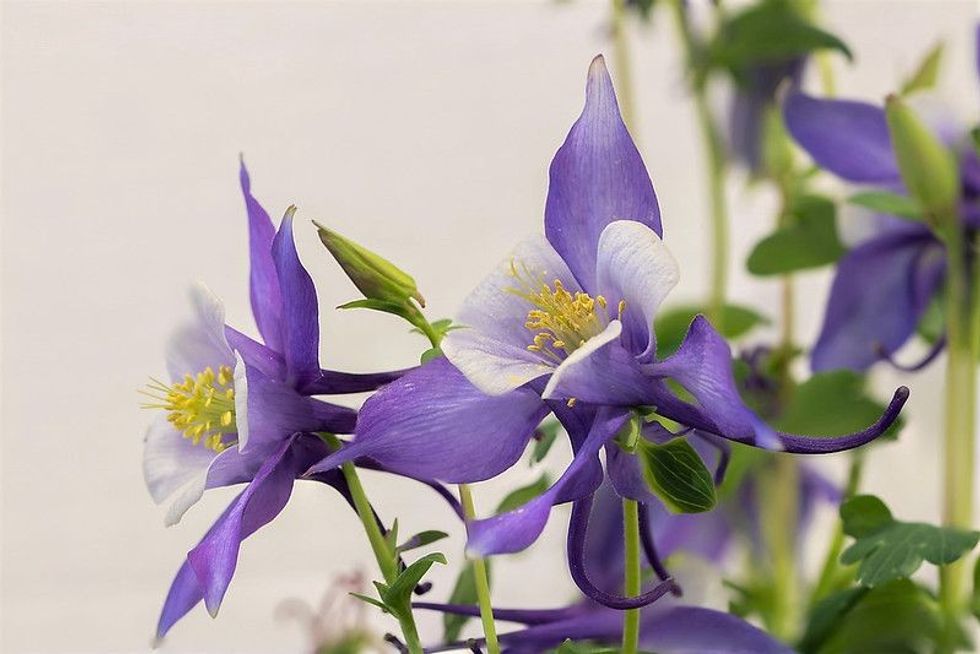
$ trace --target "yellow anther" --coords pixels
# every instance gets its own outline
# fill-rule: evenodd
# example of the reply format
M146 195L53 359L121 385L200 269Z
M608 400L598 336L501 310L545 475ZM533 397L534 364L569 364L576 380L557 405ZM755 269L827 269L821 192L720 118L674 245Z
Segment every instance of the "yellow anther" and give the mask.
M156 401L144 404L144 408L155 408L167 411L167 420L195 445L201 445L216 452L221 452L233 443L233 439L225 440L225 435L236 433L234 397L234 374L231 366L221 365L215 373L214 368L208 367L194 375L186 374L182 380L169 386L157 380L152 380L148 391L142 392Z
M574 407L577 402L577 398L569 398L566 402L567 407L571 408Z
M623 314L627 306L626 300L620 300L618 304L618 319L622 319Z

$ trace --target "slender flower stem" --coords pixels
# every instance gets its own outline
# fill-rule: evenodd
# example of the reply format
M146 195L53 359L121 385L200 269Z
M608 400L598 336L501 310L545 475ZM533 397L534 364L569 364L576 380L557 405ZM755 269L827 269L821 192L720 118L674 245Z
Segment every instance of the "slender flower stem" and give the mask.
M810 603L811 607L832 592L838 580L841 568L839 558L844 546L844 538L843 525L838 521L817 581L810 596ZM842 498L843 502L854 496L859 488L863 471L864 459L864 451L859 449L851 452L847 483Z
M395 554L391 550L376 520L353 462L342 463L342 471L346 480L358 514L368 538L378 564L386 583L391 584L397 578L399 571ZM399 623L408 649L411 654L422 654L423 650L411 610L403 617L399 617Z
M490 589L485 560L481 557L472 558L474 573L474 579L488 654L500 654L500 648L497 636L490 595ZM459 493L465 516L467 520L474 518L476 514L471 490L467 484L459 484Z
M952 219L945 222L957 226L948 230L947 244L948 264L946 311L948 348L945 385L944 496L943 520L946 525L968 529L973 528L973 509L975 437L977 378L977 358L980 347L980 292L976 289L980 279L977 262L973 262L974 274L971 282L970 263L960 228ZM953 563L940 569L940 602L948 623L947 636L952 639L956 623L964 613L969 568L966 559ZM970 297L970 286L974 288L974 298ZM947 642L949 652L953 646Z
M640 550L639 517L638 503L634 500L623 498L624 535L625 549L625 596L634 597L639 595L641 590L641 573ZM640 609L632 609L624 612L624 620L622 650L622 654L635 654L638 650Z
M729 264L729 230L725 191L725 181L727 162L725 145L709 105L705 80L695 74L691 82L691 90L707 159L707 173L711 232L712 264L707 311L708 317L717 329L723 331L724 306L727 294L727 276ZM681 0L671 0L677 30L685 49L686 58L689 63L697 60L698 47L685 14L685 8Z

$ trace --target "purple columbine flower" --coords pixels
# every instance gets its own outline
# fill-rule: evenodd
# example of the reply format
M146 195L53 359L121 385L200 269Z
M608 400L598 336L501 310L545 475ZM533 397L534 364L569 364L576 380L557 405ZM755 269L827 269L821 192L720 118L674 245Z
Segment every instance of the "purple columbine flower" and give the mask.
M519 246L465 301L457 322L466 327L449 332L441 346L446 354L380 390L363 405L353 443L312 468L311 472L328 470L345 460L365 455L396 471L456 483L481 481L499 474L517 461L542 417L553 411L568 432L576 456L552 488L516 511L468 524L469 550L485 555L518 551L530 545L542 531L553 505L589 497L604 479L598 453L605 446L609 473L622 495L639 481L635 460L612 442L637 407L655 407L657 414L691 428L726 439L798 453L825 453L856 447L878 437L896 417L908 394L900 388L883 417L865 431L833 439L775 433L744 405L736 389L729 346L702 316L696 318L677 353L658 361L652 325L656 311L678 277L677 264L662 241L660 213L651 180L620 115L612 83L601 57L595 58L588 74L585 108L552 162L545 214L545 237L533 238ZM668 388L668 379L682 386L696 401L688 403ZM648 598L632 598L619 604L638 606Z
M838 263L821 332L810 358L815 371L845 368L863 371L879 360L889 359L912 337L927 308L942 288L946 273L945 246L927 226L890 216L879 216L877 233L854 247ZM848 182L903 193L904 189L882 107L851 100L816 99L797 91L790 94L783 105L787 130L820 166ZM965 146L960 155L961 192L960 213L964 229L980 228L980 160L973 146ZM918 369L929 363L943 349L945 339L940 339L920 364L899 367Z
M314 394L367 391L397 378L402 373L350 374L320 369L318 357L319 335L317 303L313 282L297 256L292 231L292 209L288 210L277 232L268 214L251 195L249 177L242 164L241 183L247 206L250 231L252 308L264 344L254 340L226 325L222 303L201 284L192 291L193 318L177 330L167 346L167 366L172 383L154 381L151 385L152 407L163 409L146 434L143 466L147 487L157 503L174 497L165 521L174 525L208 488L248 483L186 559L171 587L158 624L157 637L162 638L172 625L203 599L210 613L216 613L233 575L242 541L281 512L299 475L330 451L314 432L349 433L354 430L356 411L309 397ZM336 470L316 478L345 492L346 487Z
M695 576L682 578L686 592L682 598L676 586L665 587L676 592L673 597L666 595L657 603L644 608L641 613L639 643L643 649L664 654L684 654L692 652L725 652L731 654L789 654L792 650L742 619L727 613L697 606L699 579ZM613 598L623 584L622 566L624 558L622 531L622 505L618 492L607 482L592 496L575 502L569 536L569 556L576 573L586 578L598 592ZM556 609L494 609L495 619L523 624L521 629L501 634L498 638L507 651L516 654L537 654L552 650L566 638L616 645L621 641L623 624L622 613L593 600L591 594L571 605ZM415 608L465 615L480 615L478 606L417 602ZM645 548L652 568L661 579L665 578L662 565L652 548L651 531L642 524ZM655 585L647 592L663 594L664 585ZM438 653L442 646L426 650Z

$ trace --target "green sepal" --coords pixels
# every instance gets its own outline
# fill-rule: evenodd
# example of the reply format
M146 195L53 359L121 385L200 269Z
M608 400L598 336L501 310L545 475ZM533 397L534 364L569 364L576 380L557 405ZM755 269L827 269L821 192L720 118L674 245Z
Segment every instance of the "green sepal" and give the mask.
M817 195L804 195L797 198L787 210L788 224L778 229L755 245L747 260L747 269L753 274L760 276L782 275L791 272L823 266L837 261L846 251L838 236L836 226L836 208L831 200Z
M916 92L930 90L935 87L937 82L945 46L944 42L938 42L925 54L913 73L903 82L900 91L900 95L907 96Z
M321 241L365 298L405 304L413 297L424 308L425 302L412 277L386 259L314 221Z
M585 642L576 642L570 639L566 639L555 651L555 654L618 654L621 650L602 645Z
M974 548L980 538L980 532L920 523L908 523L895 520L884 504L877 498L867 495L854 497L842 504L840 511L845 533L855 538L855 542L842 553L840 560L845 565L858 564L857 579L863 586L874 587L896 579L909 577L926 561L935 565L944 565L954 562Z
M684 438L678 437L660 445L642 439L638 441L636 454L639 458L647 485L665 504L672 513L698 513L710 510L716 503L716 494L712 476L699 455Z
M893 95L886 100L885 110L886 120L902 179L911 196L924 208L928 223L940 231L954 228L959 229L956 205L961 189L956 161L952 154L926 126L917 115L900 97ZM957 225L939 224L956 218Z

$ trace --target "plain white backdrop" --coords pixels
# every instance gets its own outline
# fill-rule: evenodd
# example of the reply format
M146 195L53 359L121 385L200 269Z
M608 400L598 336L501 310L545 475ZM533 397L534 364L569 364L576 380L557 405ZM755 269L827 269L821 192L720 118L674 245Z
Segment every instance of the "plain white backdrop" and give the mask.
M147 649L166 590L181 560L235 491L213 491L176 527L167 529L141 483L141 439L148 420L135 391L152 375L163 374L163 340L186 308L186 288L203 279L227 302L229 322L254 332L248 306L245 214L237 183L237 153L245 152L257 197L277 216L291 203L299 205L298 247L318 286L322 311L321 361L329 367L363 371L414 364L424 343L384 315L330 310L357 294L321 248L308 220L316 218L392 258L415 275L435 317L451 315L467 292L516 241L540 229L549 160L580 110L587 64L596 53L610 50L605 2L180 3L4 2L2 9L2 648L10 652L125 652ZM306 641L298 626L273 619L274 608L288 596L315 602L334 576L360 566L372 572L370 553L353 514L328 490L300 483L283 515L248 541L217 622L199 608L174 629L163 651L301 651ZM674 301L698 299L706 290L706 199L693 110L685 95L677 44L664 16L651 28L631 29L638 121L636 136L660 197L667 242L683 266ZM941 96L966 120L975 120L978 97L973 51L974 2L830 2L825 19L858 53L853 65L834 60L841 93L878 101L939 37L949 41ZM907 428L900 443L879 448L870 462L867 489L885 496L903 518L935 519L938 514L941 362L912 379ZM558 509L541 541L530 552L498 561L495 595L502 604L551 605L573 596L561 550L567 513ZM731 296L775 313L777 284L748 277L741 264L751 244L771 228L775 198L736 179L730 185L734 242ZM442 502L417 485L366 474L367 488L385 517L398 516L404 531L451 526L452 538L441 549L459 561L462 531ZM826 271L800 275L798 332L803 343L815 337L829 282ZM477 507L487 510L511 487L538 475L521 466L504 478L476 486ZM446 598L456 570L436 569L434 598ZM877 371L874 383L882 398L900 381L893 372ZM435 637L438 620L427 615L422 628ZM820 465L839 474L841 461L828 457ZM564 448L551 457L557 470L569 456ZM826 531L817 530L812 547L822 546Z

